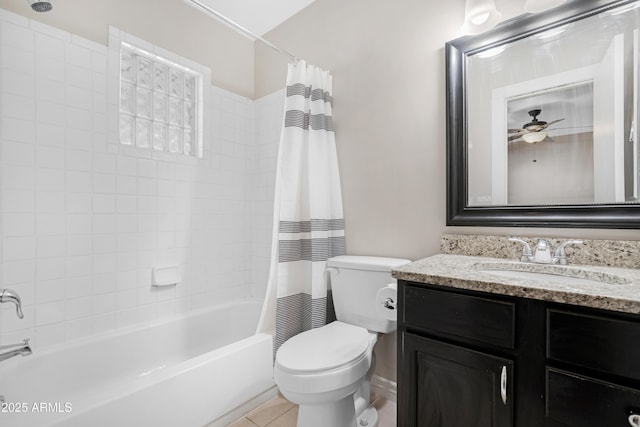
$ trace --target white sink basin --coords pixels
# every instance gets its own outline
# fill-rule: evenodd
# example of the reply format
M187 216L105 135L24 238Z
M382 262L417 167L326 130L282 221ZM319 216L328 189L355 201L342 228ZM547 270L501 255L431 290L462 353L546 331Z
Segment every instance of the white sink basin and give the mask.
M595 270L579 267L522 263L479 263L475 266L477 271L495 276L517 279L531 280L551 282L572 285L597 285L610 284L617 285L631 283L625 278L617 275Z

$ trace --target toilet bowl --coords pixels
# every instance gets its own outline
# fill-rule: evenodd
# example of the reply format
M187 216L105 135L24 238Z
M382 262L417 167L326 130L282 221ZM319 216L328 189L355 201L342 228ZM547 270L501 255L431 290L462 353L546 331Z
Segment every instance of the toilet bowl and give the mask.
M284 397L299 405L297 427L354 427L358 426L377 427L378 423L377 411L369 403L369 385L374 366L373 348L377 341L378 333L394 332L396 322L379 316L376 310L376 294L379 289L395 281L390 276L390 269L410 261L392 258L342 256L328 260L327 269L330 273L337 320L322 327L303 332L287 340L277 351L274 369L274 379Z

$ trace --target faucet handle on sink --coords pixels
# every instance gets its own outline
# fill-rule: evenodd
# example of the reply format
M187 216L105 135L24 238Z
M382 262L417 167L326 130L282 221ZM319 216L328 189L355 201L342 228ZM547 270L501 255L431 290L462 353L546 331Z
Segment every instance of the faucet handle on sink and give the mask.
M531 262L533 258L533 256L532 251L530 246L527 242L522 239L512 237L508 239L510 241L522 243L523 245L522 255L520 259L521 262Z
M581 240L569 240L562 243L556 248L554 253L553 262L562 265L567 265L565 249L566 246L572 244L581 244L585 243Z

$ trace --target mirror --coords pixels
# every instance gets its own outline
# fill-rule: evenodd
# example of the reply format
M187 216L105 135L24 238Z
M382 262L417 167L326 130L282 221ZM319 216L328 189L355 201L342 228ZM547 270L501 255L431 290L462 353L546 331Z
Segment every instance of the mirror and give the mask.
M603 228L640 228L640 167L638 94L640 90L640 1L586 1L573 0L558 8L537 15L525 15L506 22L486 33L472 37L465 37L447 43L447 138L448 178L447 225L580 227Z

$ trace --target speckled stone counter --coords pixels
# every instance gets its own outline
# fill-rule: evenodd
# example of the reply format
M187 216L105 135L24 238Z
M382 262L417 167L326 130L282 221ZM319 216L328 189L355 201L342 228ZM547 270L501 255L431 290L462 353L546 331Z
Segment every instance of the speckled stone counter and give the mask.
M594 265L640 269L640 241L608 240L596 240L582 239L584 244L578 245L570 245L566 247L567 258L571 264ZM512 259L518 260L522 252L522 245L508 240L509 236L443 234L441 238L441 253L446 254L464 255ZM520 238L528 242L533 250L539 238L544 238L554 249L560 243L571 239L550 237L533 237L511 236Z
M398 279L462 289L583 306L629 313L640 314L640 270L634 269L594 266L571 265L567 266L549 266L521 262L508 259L446 254L440 254L411 263L393 270L392 275ZM604 280L612 283L562 283L544 280L506 277L500 277L487 271L501 267L521 271L548 272L549 267L580 279Z

